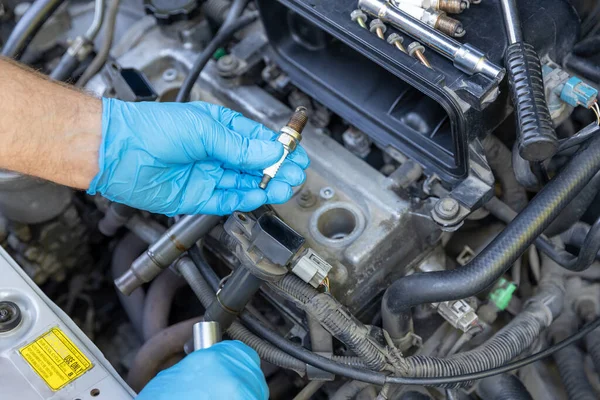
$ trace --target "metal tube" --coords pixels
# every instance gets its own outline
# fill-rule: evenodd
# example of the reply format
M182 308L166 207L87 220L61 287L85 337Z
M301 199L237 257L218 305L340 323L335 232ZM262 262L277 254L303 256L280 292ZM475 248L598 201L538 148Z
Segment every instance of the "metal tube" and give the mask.
M445 35L413 18L409 15L381 0L359 0L359 8L372 16L390 24L405 33L410 35L435 51L453 61L456 68L468 74L481 73L491 78L501 82L505 74L505 69L493 63L485 57L481 51L469 44L463 44Z
M157 242L150 246L148 250L134 261L130 269L120 277L115 280L115 284L122 293L128 295L139 286L154 279L160 272L171 264L182 254L186 251L206 234L217 224L221 217L216 216L202 215L190 215L184 217L178 222L170 228L161 236Z
M95 8L94 15L92 23L86 32L84 38L90 41L94 40L98 34L103 23L104 15L105 4L105 0L95 0Z
M501 0L501 5L503 10L504 16L505 26L507 34L509 40L509 44L512 44L525 41L523 39L519 16L518 13L517 5L515 0Z
M247 268L239 267L233 273L227 280L222 289L217 292L216 298L207 309L204 316L204 321L215 321L219 323L223 330L227 330L231 324L258 290L263 281L256 277Z
M206 349L217 343L221 341L222 339L221 331L219 323L214 321L202 321L197 323L193 327L193 334L194 350Z

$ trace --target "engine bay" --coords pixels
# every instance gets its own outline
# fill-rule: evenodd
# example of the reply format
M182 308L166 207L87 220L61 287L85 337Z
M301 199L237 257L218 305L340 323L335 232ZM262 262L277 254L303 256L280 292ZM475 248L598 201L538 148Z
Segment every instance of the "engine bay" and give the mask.
M600 3L590 0L267 0L246 1L74 0L1 1L0 6L2 54L96 96L135 102L203 101L228 107L279 133L292 153L299 142L311 160L305 183L295 188L292 200L226 216L154 214L63 186L8 171L0 171L0 240L3 248L0 283L0 398L55 399L131 399L155 376L213 340L238 339L257 351L272 399L584 399L600 397L600 155L598 89L600 82ZM84 368L73 377L57 383L39 372L28 354L48 334L65 345ZM22 26L30 27L27 40L14 41Z

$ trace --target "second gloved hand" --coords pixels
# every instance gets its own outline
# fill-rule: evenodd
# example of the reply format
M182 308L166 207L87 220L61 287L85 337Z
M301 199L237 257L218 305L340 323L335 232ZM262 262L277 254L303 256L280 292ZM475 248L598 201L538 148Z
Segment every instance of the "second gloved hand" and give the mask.
M256 352L246 345L238 341L225 341L214 345L207 349L195 351L174 366L161 372L143 388L136 400L249 400L267 400L269 396L269 391L263 374L260 368L260 360Z
M102 130L103 134L99 155L99 172L90 184L88 194L100 193L108 199L152 212L171 216L179 214L211 214L224 215L236 211L251 211L267 203L274 204L286 202L292 196L292 186L300 185L305 179L304 169L308 167L309 161L305 151L300 147L286 160L276 176L265 190L258 189L263 169L277 161L283 153L283 146L275 141L276 133L232 110L203 102L185 103L132 103L104 98L103 103Z

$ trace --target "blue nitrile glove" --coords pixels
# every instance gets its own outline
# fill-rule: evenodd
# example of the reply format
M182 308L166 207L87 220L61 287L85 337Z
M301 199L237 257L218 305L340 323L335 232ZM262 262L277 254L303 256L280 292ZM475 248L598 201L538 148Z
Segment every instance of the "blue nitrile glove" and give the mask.
M258 189L263 169L276 162L283 153L283 146L275 141L276 133L232 110L203 102L183 103L132 103L104 98L102 121L103 136L99 154L99 172L91 183L87 193L92 195L98 193L111 200L141 209L170 216L181 214L211 214L224 215L236 211L251 211L267 203L275 204L287 202L292 194L292 186L300 185L305 179L304 169L310 164L306 153L300 146L290 155L266 190Z
M161 372L145 386L136 399L141 400L201 400L205 399L250 400L268 400L269 391L263 374L259 366L260 360L256 352L246 345L238 341L225 341L216 344L207 349L195 351L174 366Z

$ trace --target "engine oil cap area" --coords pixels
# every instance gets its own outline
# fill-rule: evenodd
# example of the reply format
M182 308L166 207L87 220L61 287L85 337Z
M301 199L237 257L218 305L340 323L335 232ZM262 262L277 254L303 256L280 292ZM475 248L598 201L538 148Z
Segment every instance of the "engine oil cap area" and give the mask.
M18 327L22 320L22 316L21 311L17 304L10 301L0 301L0 333L3 333L11 331L17 327Z
M66 335L60 328L55 327L38 337L32 342L19 349L19 353L42 380L49 386L52 391L57 391L66 385L77 379L92 368L94 364L83 353Z

